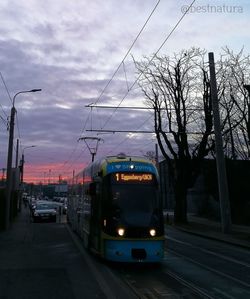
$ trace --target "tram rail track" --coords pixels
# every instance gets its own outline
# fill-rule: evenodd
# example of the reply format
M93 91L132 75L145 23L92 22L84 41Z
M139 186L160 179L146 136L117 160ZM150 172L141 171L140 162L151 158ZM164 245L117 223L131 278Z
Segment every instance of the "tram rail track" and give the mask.
M186 260L190 262L203 268L204 269L217 274L223 277L231 280L237 283L238 284L240 284L245 287L250 289L250 284L236 278L221 271L215 269L197 261L193 259L182 254L176 252L176 251L169 249L168 248L168 252L169 252Z

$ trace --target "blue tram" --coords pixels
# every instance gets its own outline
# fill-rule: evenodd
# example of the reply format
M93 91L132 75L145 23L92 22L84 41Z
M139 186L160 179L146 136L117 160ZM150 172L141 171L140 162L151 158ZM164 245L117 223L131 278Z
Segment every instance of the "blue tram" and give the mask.
M162 203L159 196L158 172L154 164L150 161L141 157L134 157L122 155L106 157L98 161L94 162L72 179L70 188L71 190L68 202L68 220L73 230L77 232L82 239L85 247L107 260L121 262L159 262L163 259L164 251L164 227Z

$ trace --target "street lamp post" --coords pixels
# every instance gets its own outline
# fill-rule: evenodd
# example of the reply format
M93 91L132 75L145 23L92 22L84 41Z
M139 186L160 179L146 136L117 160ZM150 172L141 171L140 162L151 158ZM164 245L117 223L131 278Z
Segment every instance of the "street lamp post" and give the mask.
M23 187L24 173L24 162L25 164L24 155L24 150L29 148L33 148L37 146L36 145L32 145L30 146L24 147L22 153L22 157L20 161L20 174L21 172L20 181L20 185L23 191ZM19 200L19 209L21 212L21 200Z
M21 185L23 182L24 175L23 177L24 169L24 162L25 164L24 156L24 150L29 148L33 148L37 146L35 145L30 145L32 146L28 146L23 149L22 153L22 157L20 162L21 174Z
M15 102L16 96L22 93L37 92L42 90L40 89L33 89L31 90L25 91L21 91L15 94L13 98L13 104L11 109L11 113L9 131L8 155L7 162L7 169L6 184L6 188L5 209L5 229L9 229L10 215L10 203L11 199L12 179L12 161L13 149L14 129L15 112L16 112L15 106Z

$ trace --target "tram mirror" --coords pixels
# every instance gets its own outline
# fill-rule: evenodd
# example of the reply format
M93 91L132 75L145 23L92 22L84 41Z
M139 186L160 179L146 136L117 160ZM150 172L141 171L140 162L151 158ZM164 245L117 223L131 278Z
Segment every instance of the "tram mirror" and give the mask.
M89 195L91 196L96 195L96 184L94 183L90 183L89 186Z

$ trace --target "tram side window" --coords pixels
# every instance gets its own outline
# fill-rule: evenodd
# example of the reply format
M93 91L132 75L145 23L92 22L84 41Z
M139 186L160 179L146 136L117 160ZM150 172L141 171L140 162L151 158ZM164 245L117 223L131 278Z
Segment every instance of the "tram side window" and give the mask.
M107 176L103 178L102 187L102 209L104 217L110 214L112 208L111 193L112 195L110 180L110 176Z

